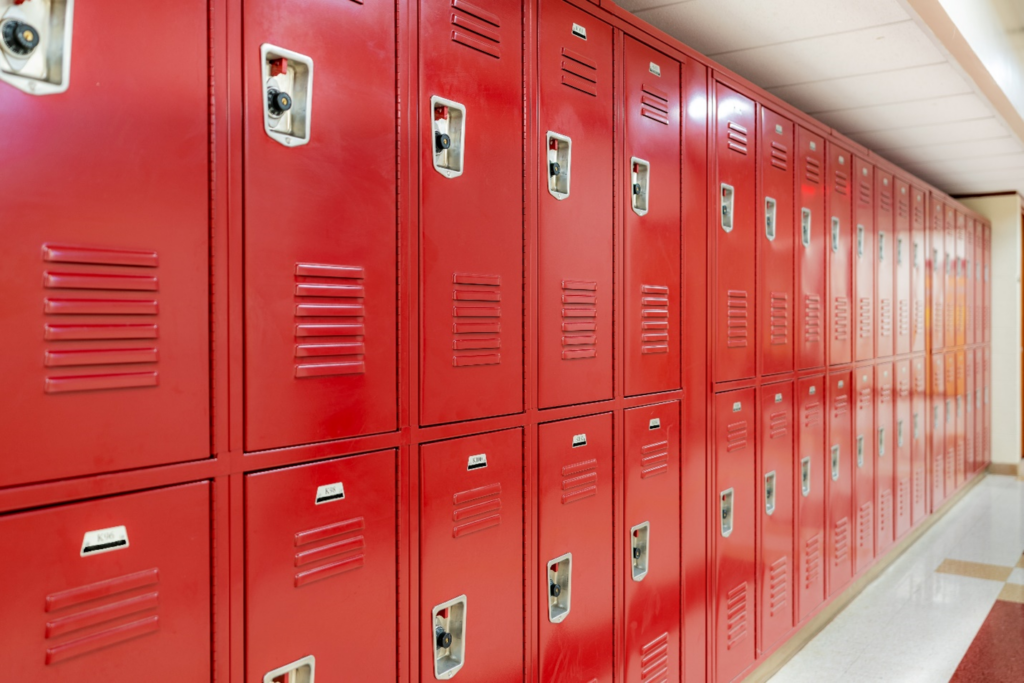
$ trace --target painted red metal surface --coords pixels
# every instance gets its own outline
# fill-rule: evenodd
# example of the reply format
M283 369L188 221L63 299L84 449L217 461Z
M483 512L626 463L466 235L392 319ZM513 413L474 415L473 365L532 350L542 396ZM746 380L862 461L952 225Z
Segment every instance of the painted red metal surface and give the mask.
M976 411L974 405L975 385L975 353L973 349L966 349L965 354L965 385L963 395L963 401L965 416L965 431L964 435L965 445L965 469L966 475L969 479L977 470L976 440L975 435Z
M854 555L855 573L859 573L870 565L875 556L874 539L876 509L875 504L875 471L877 464L877 441L875 429L875 372L872 366L862 366L853 369L855 411L854 416L853 451L855 478L854 486L855 544Z
M957 379L956 352L947 350L944 356L944 370L943 377L945 382L944 401L945 434L944 449L945 456L944 479L945 496L949 498L956 490L958 485L957 470L958 419L956 413Z
M929 342L928 348L931 354L945 347L944 329L945 325L945 273L946 269L944 235L944 226L945 206L939 198L932 195L928 241L929 245L928 257L931 265L930 276L930 288L931 314L928 329Z
M854 182L857 188L854 204L854 281L856 314L854 361L867 361L875 358L875 270L877 259L877 247L875 223L875 199L876 195L874 167L858 156L854 156Z
M958 210L956 217L955 246L955 338L956 346L964 346L967 342L967 320L966 299L967 295L966 278L966 223L971 219L962 212Z
M795 160L795 170L799 188L795 245L794 315L795 321L795 365L797 370L823 367L825 363L826 331L826 290L825 272L828 246L829 228L825 210L825 142L823 138L802 127L798 127Z
M929 454L931 474L931 512L935 512L945 500L946 440L945 369L945 356L941 353L931 355L931 385L929 394L930 414L929 420L931 436Z
M979 348L974 350L975 358L975 387L973 401L975 412L975 430L976 468L980 470L987 465L985 449L988 436L986 422L988 418L988 409L985 398L987 386L985 375L985 349Z
M911 361L912 384L910 437L912 445L911 456L911 522L915 527L927 517L927 493L928 485L927 476L928 428L931 424L928 412L927 379L927 358L923 356L916 356Z
M850 371L831 373L828 378L828 430L826 458L827 516L827 588L829 596L834 596L843 590L852 578L854 554L853 478L854 466L852 430L853 426L853 408L851 403L852 385L852 375Z
M894 365L890 363L876 365L875 394L875 433L877 452L877 462L875 475L876 521L876 556L882 556L894 543L895 489L896 458L895 453L895 390Z
M896 362L893 367L895 386L895 403L894 428L891 438L894 445L894 467L895 465L893 519L894 535L897 540L903 537L911 527L912 519L912 463L913 435L912 396L913 386L910 359L905 359Z
M877 198L875 210L876 222L876 247L874 256L876 260L876 296L877 300L876 329L876 355L881 358L892 356L895 351L895 288L894 284L896 255L896 191L893 175L880 169L876 173L875 183Z
M956 352L955 367L955 419L956 441L955 446L956 468L956 487L960 488L966 480L968 472L966 453L966 436L967 428L966 399L967 383L966 352L961 349Z
M926 306L927 302L926 274L927 248L927 225L926 220L927 198L925 192L912 185L911 248L909 253L911 272L911 302L912 310L911 333L911 352L922 353L926 350L927 330Z
M828 297L829 365L839 365L852 362L853 326L851 304L853 279L852 274L853 236L851 199L852 195L851 178L853 167L853 160L849 151L829 141L826 177L828 186L826 215L829 221L825 227L828 245L828 277L829 293Z
M796 554L798 561L796 577L797 583L797 620L801 622L821 605L825 597L825 547L826 497L825 480L828 465L825 444L825 379L822 375L797 380L796 389L797 427L797 446L794 456L794 484L796 492Z
M957 314L957 262L956 231L957 217L959 213L953 205L946 205L945 210L943 241L943 249L945 256L945 266L943 278L944 295L943 300L944 305L943 330L944 348L951 348L956 346Z
M895 272L894 295L895 318L894 323L895 348L893 352L897 355L905 355L911 353L912 341L912 243L911 226L912 204L913 200L912 189L908 182L900 178L895 178L895 214L894 237L892 258Z

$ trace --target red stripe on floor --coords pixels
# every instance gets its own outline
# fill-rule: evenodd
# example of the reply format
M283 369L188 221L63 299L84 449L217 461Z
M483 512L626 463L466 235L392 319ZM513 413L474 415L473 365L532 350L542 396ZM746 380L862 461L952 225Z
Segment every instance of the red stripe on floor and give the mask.
M997 600L951 680L951 683L992 683L1024 681L1024 608L1024 604Z

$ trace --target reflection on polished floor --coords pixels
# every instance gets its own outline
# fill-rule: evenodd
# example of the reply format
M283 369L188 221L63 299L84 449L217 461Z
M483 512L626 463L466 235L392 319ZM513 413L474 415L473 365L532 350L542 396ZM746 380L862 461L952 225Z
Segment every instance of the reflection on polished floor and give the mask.
M1024 682L1024 480L1008 476L990 475L972 490L772 678L770 683L857 683L869 681L939 683L948 681L997 683Z

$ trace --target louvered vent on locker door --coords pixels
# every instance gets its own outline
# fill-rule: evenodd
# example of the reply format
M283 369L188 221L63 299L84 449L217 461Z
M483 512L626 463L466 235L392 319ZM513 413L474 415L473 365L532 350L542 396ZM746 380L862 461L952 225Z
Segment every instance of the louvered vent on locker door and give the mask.
M295 378L305 378L364 373L365 336L364 269L356 266L298 263L295 272L294 296L295 300Z
M597 357L596 345L597 341L597 282L591 281L563 280L561 297L562 331L562 360L577 360Z
M907 497L908 493L907 488L907 483L905 479L899 479L897 482L897 499L898 517L904 517L908 514L907 509Z
M727 135L729 149L744 155L748 155L748 132L747 128L737 123L729 121L727 125L729 131Z
M772 292L770 296L770 341L772 345L784 345L788 344L789 321L789 306L788 293L782 292Z
M667 473L669 468L669 441L660 441L643 446L641 450L641 464L640 477L644 479L654 476Z
M147 387L157 386L159 382L158 365L158 254L154 252L51 245L42 248L44 297L44 392L51 393Z
M663 683L668 681L669 643L669 634L666 632L641 647L641 683Z
M871 338L873 333L872 328L872 320L873 316L872 305L872 297L860 297L858 304L858 336L863 339Z
M850 323L849 298L844 296L837 296L834 301L834 327L833 332L835 341L847 341L850 336Z
M50 594L45 599L44 610L47 615L45 634L46 644L45 665L54 665L69 659L104 649L106 657L117 657L116 653L107 648L155 632L159 629L159 569L153 568L146 570Z
M884 490L879 495L879 515L878 524L880 536L887 537L891 535L892 511L892 490Z
M822 423L822 416L821 403L817 401L809 402L804 406L803 421L805 429L821 425Z
M670 123L669 114L669 106L668 93L665 92L652 85L646 83L642 85L641 102L641 115L662 124L667 125Z
M890 187L884 183L880 192L879 203L882 210L886 212L891 212L893 207L892 200L892 193Z
M561 53L561 68L562 72L561 81L563 85L592 96L597 97L597 63L584 55L563 47Z
M913 477L913 503L914 507L917 507L923 503L924 491L924 480L925 472L921 467L915 469Z
M561 498L563 504L573 503L596 495L598 480L597 468L598 462L595 458L563 466L561 470L562 481L561 488L563 492Z
M873 503L869 501L861 505L858 510L857 518L857 546L859 551L870 552L873 546Z
M299 569L294 576L294 587L300 588L313 582L329 578L364 567L365 558L365 520L362 516L324 526L295 533L294 544L297 549L294 556L294 566Z
M924 224L924 210L923 206L919 204L915 204L913 211L913 219L915 223Z
M837 170L834 172L835 188L836 192L844 196L849 196L849 176L843 171Z
M788 148L784 145L778 142L772 141L771 146L771 165L779 170L786 171L788 168Z
M821 570L821 534L808 538L804 546L804 554L803 569L805 590L810 589L819 578Z
M748 590L746 581L730 590L726 596L727 644L727 649L731 649L743 641L748 636L747 621L747 598Z
M905 194L901 194L897 202L897 214L899 218L904 218L909 216L909 200Z
M771 565L769 569L769 616L773 617L777 614L781 613L783 608L788 604L788 596L789 588L788 584L789 574L788 557L783 556Z
M451 0L452 11L451 16L452 31L451 36L452 41L495 58L501 58L500 48L501 38L499 30L501 25L499 16L463 0Z
M777 411L770 414L769 433L769 438L774 439L786 437L789 431L788 424L788 411Z
M844 562L848 561L850 556L849 521L849 517L844 517L835 523L833 531L834 537L834 565L838 567Z
M497 275L483 275L453 274L453 352L452 363L454 367L462 367L499 364L501 360L500 352L501 278Z
M888 298L882 298L880 301L880 314L879 329L881 336L886 337L892 336L893 326L893 321L892 300Z
M819 160L809 156L805 158L805 177L807 181L813 184L820 184L821 180L821 165Z
M914 335L919 338L923 338L925 334L925 302L919 298L913 303L914 315L913 325L914 327Z
M644 354L652 354L669 353L669 290L668 286L652 285L641 285L641 349Z
M747 446L748 428L746 420L727 425L726 432L726 452L732 452L743 449Z
M847 414L849 410L849 398L847 394L843 393L835 396L833 404L833 416L837 418L841 417Z
M501 483L495 483L459 492L453 495L453 501L454 509L452 518L454 522L452 536L457 539L499 525L501 521Z
M872 201L872 189L870 181L862 179L859 183L859 189L858 200L860 205L870 206Z
M809 295L805 295L804 308L805 336L804 341L810 344L817 344L821 342L822 312L821 297L817 295Z
M910 302L906 299L899 299L898 304L897 318L898 332L899 336L909 336L910 332Z
M726 323L727 327L727 335L726 344L728 348L740 348L748 346L749 304L747 291L741 290L728 290L727 295Z

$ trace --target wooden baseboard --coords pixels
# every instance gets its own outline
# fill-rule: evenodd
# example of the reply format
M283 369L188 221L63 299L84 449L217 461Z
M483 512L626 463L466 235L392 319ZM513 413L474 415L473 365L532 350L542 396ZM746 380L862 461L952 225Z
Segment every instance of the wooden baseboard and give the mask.
M1015 464L991 463L988 468L989 473L998 475L1019 476L1020 470L1019 465Z

